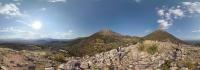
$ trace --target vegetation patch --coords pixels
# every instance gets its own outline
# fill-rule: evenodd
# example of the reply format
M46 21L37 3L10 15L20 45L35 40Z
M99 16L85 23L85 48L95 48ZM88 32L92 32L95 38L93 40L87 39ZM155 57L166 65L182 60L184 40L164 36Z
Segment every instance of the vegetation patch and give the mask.
M146 44L140 43L138 47L136 48L140 51L144 51L148 53L153 55L154 54L157 52L158 52L158 45L154 44L149 46L144 45Z
M51 57L52 60L63 63L66 62L65 57L66 56L62 53L56 53L58 54L53 54Z
M151 46L146 49L148 53L153 55L154 54L157 52L158 52L158 46L155 44Z
M182 65L190 70L197 70L198 63L196 62L193 63L193 61L187 60L182 60L181 63Z
M165 60L165 63L161 65L161 70L170 70L170 66L171 68L170 64L173 62L170 60Z
M139 44L138 50L140 51L144 51L145 49L145 48L144 44Z

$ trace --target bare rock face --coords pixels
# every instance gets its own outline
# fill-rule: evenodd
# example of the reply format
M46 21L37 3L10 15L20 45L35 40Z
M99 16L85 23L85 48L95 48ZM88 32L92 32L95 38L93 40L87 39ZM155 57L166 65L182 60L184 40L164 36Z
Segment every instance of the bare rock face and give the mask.
M4 66L2 66L1 65L0 70L8 70L8 68Z

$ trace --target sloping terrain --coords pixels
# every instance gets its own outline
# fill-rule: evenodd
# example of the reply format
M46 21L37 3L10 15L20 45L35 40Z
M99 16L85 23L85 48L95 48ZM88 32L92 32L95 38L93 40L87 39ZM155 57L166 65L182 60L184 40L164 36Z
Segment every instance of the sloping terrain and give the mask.
M65 69L74 69L69 67L73 67L75 63L80 63L80 67L77 68L79 68L91 70L97 70L95 69L106 70L158 70L198 70L200 65L199 66L200 60L200 48L198 47L191 47L190 45L186 45L182 44L183 45L178 45L168 42L162 42L150 41L146 41L142 44L138 43L138 44L122 48L122 50L121 52L117 52L116 48L112 50L107 52L103 52L98 54L96 54L93 56L85 56L81 58L69 58L65 59L69 62L60 65L65 65L67 66L62 68ZM190 54L194 54L196 56L194 56ZM118 55L121 53L121 56Z
M5 43L0 45L0 69L5 70L53 70L58 69L71 70L76 69L97 70L99 69L102 70L154 70L158 69L163 70L198 70L200 65L200 48L191 45L187 45L183 43L183 41L164 31L156 31L144 37L146 39L142 39L138 37L124 36L110 30L102 30L88 37L76 39L68 41L53 41L49 44L43 45L36 46L38 45L32 45L28 46L23 44L15 44Z
M145 36L144 39L148 40L161 41L170 42L178 44L178 43L187 44L185 42L177 38L171 34L163 30L157 30Z
M102 30L88 37L84 38L78 42L76 42L72 44L69 45L72 47L67 47L67 51L68 50L70 55L77 56L92 55L96 54L97 53L108 51L114 49L115 49L121 46L123 47L124 46L135 44L136 44L139 39L140 38L135 37L123 36L117 33L110 30Z

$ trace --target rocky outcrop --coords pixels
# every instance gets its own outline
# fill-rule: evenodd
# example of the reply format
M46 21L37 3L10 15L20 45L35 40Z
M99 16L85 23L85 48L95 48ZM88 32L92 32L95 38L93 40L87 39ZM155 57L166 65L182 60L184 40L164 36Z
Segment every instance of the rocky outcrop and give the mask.
M200 63L199 61L200 59L196 57L194 58L187 58L191 56L186 53L191 53L191 50L200 52L200 48L195 47L191 47L189 51L189 46L187 47L180 47L180 45L172 44L174 43L164 42L160 42L152 41L153 43L148 44L147 42L143 44L148 48L148 46L152 44L156 44L157 46L157 50L154 54L148 53L148 49L145 50L147 51L142 51L138 50L138 47L140 47L140 44L132 45L128 47L126 47L122 48L119 52L117 49L114 49L110 51L97 54L94 56L85 56L81 58L78 59L74 57L72 58L67 58L68 62L64 64L67 66L65 67L71 66L69 67L76 68L74 63L78 62L81 64L80 67L81 68L91 70L99 69L102 70L144 70L177 70L175 69L185 70L198 69L198 64L194 64L196 63ZM73 62L75 58L76 60L77 61ZM183 62L187 60L189 61L187 62ZM192 54L197 54L193 52Z

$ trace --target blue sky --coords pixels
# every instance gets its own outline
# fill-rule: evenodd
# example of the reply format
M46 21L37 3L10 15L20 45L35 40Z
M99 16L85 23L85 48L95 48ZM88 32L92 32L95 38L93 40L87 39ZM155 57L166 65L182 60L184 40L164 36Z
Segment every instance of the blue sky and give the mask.
M160 29L165 30L171 33L177 37L181 39L200 39L200 26L199 22L200 14L200 2L197 0L0 0L0 39L17 38L33 39L44 38L67 39L69 39L88 36L102 29L107 28L124 35L137 36L144 36L155 30Z

